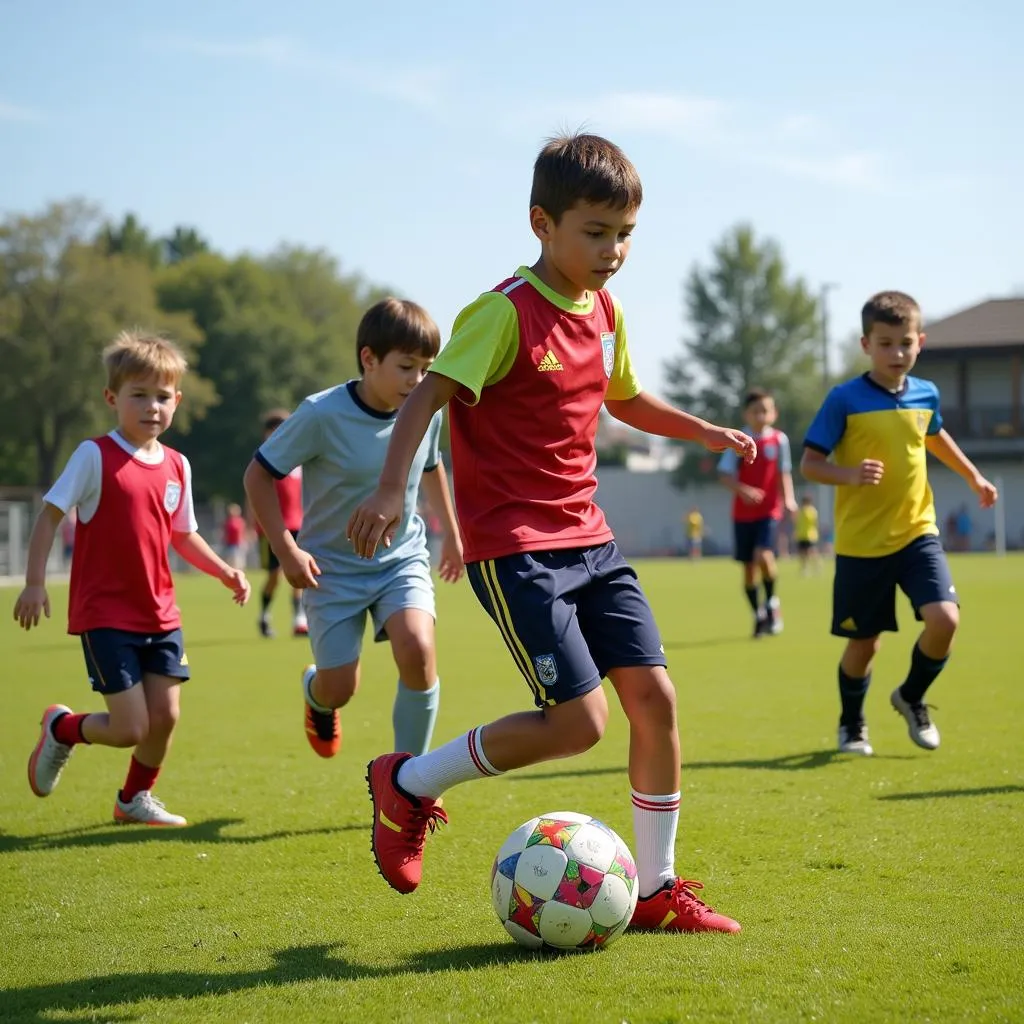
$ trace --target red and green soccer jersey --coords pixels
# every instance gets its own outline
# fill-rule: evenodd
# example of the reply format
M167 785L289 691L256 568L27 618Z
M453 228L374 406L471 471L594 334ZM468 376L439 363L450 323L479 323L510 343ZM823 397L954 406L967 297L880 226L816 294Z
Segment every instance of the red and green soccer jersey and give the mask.
M612 532L594 498L597 485L595 444L599 413L605 400L629 400L641 391L630 361L621 307L608 292L589 293L583 301L573 302L544 285L528 268L520 267L515 274L459 313L451 338L430 369L461 384L455 400L449 404L455 500L467 561L480 561L516 553L597 545L612 540Z

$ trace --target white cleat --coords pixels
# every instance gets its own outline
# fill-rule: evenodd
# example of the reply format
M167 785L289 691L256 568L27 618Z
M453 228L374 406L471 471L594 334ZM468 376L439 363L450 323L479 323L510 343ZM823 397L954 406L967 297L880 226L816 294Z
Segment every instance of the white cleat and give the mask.
M780 600L777 596L773 596L769 602L768 606L769 610L768 615L769 615L767 631L772 635L780 635L783 631L783 619L781 613L781 604Z
M930 721L929 706L923 703L911 704L904 699L898 687L891 695L890 700L893 708L904 717L907 723L910 738L917 745L928 750L936 750L940 744L940 735L936 726Z
M186 818L168 812L163 803L152 795L151 791L145 790L138 792L129 803L123 802L119 795L116 799L113 816L116 824L141 824L161 827L181 827L187 825Z
M292 630L295 637L307 636L309 632L308 625L308 621L305 612L301 611L294 616Z
M40 736L28 762L28 779L33 793L40 797L48 796L56 786L63 770L73 751L73 747L59 743L53 736L52 725L56 719L71 712L70 708L61 704L56 704L48 707L44 712L41 722Z
M868 731L865 725L857 727L848 727L840 725L838 731L838 750L842 753L856 754L862 756L872 756L874 752L868 738Z

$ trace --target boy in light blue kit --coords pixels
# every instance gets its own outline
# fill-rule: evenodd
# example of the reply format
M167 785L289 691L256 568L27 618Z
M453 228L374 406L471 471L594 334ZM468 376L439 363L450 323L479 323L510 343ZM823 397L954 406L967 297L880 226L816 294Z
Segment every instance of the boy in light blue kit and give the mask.
M415 510L420 484L443 529L439 571L442 579L454 583L463 573L462 549L439 447L442 419L437 413L417 451L405 493L404 514L392 542L369 561L356 555L344 532L350 515L375 490L398 409L429 368L440 347L439 330L426 311L412 302L389 298L368 309L357 330L357 353L362 377L308 397L257 450L243 477L248 498L290 585L302 589L315 663L302 672L307 740L318 755L332 758L341 747L340 708L347 704L358 687L361 649L367 611L372 616L376 640L389 639L399 676L393 715L396 748L426 752L440 701L434 635L435 603L424 523ZM273 482L302 465L303 525L297 539L286 529Z

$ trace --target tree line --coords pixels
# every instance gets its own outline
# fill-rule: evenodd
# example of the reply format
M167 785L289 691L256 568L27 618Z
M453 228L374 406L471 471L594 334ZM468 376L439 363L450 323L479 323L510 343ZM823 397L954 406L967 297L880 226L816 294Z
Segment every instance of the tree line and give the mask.
M242 470L260 439L260 414L274 406L292 407L302 397L354 374L356 330L363 311L388 292L340 269L336 260L323 251L284 245L266 257L219 255L194 228L181 226L166 237L155 237L130 214L119 224L106 222L97 207L80 200L52 204L39 215L10 215L0 225L0 484L48 487L79 440L110 429L110 415L103 399L102 349L123 328L136 326L165 332L183 347L191 367L183 386L185 398L166 441L186 452L194 467L196 499L239 497Z
M115 224L85 200L54 203L37 215L11 215L0 223L0 484L47 488L78 441L109 428L109 411L103 400L102 348L126 325L165 331L182 346L192 367L182 387L186 396L167 440L191 458L197 500L240 497L240 472L260 439L259 416L273 406L291 407L304 396L356 373L355 338L361 312L389 292L341 269L335 258L320 250L284 245L265 257L220 255L194 227L178 226L166 237L155 236L130 213ZM773 389L780 412L779 424L797 445L822 396L820 307L805 281L788 276L779 246L744 224L725 233L706 266L693 266L682 285L686 329L679 354L665 364L669 398L694 414L719 422L738 423L743 392L755 386ZM715 460L690 447L675 479L680 486L714 477Z

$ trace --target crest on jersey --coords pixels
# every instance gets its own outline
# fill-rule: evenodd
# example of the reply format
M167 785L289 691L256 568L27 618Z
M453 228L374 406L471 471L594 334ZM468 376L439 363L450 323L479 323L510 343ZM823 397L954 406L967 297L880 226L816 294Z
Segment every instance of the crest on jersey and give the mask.
M554 656L550 654L545 654L534 658L534 663L538 678L541 684L545 686L550 686L557 682L558 676L557 665Z
M615 357L615 345L616 337L614 332L603 332L601 336L604 372L609 379L613 372Z
M927 422L927 418L925 412L918 412L917 417L917 421L918 429L922 431L926 430Z
M178 508L181 497L181 484L176 481L169 481L166 483L163 500L163 505L166 511L173 514Z
M761 449L761 453L767 461L776 461L778 454L778 446L774 443L767 443Z

